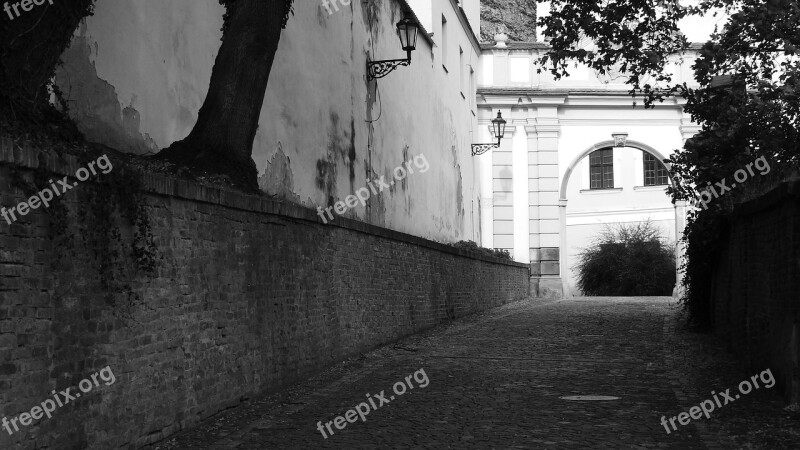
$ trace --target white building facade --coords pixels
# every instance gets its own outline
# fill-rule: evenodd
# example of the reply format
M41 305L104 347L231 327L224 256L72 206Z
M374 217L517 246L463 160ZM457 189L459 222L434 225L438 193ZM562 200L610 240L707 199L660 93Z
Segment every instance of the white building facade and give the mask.
M677 243L685 224L686 204L673 204L665 191L670 180L666 166L662 162L699 129L684 113L678 99L670 99L652 109L634 105L628 87L613 75L600 75L584 67L574 68L570 77L555 81L548 72L537 73L539 58L548 47L542 43L506 43L502 34L494 45L483 45L477 93L479 123L476 142L492 142L491 121L499 110L508 124L500 147L477 157L480 185L482 246L508 249L516 261L530 263L534 295L556 297L581 295L576 286L575 264L578 253L608 225L650 220L670 242ZM669 67L677 82L693 83L690 68L694 57L691 53L676 59Z

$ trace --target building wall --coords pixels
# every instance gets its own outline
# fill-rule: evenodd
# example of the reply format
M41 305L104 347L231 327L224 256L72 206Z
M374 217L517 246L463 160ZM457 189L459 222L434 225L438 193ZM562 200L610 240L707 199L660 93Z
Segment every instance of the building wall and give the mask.
M483 46L478 94L479 130L482 142L492 141L490 121L499 109L509 124L500 148L478 157L481 191L483 243L487 246L508 249L517 261L529 263L535 283L539 284L539 296L576 295L574 270L575 256L606 223L653 221L671 243L679 237L676 229L682 230L684 206L674 207L664 189L643 188L642 149L651 152L660 159L668 157L697 130L676 99L669 99L652 109L635 106L620 74L599 75L585 67L574 68L570 77L557 81L547 72L537 73L538 59L548 47L542 43L512 43L500 41ZM615 191L587 192L589 175L587 152L599 146L612 146L615 133L626 133L630 146L615 150ZM676 60L668 66L677 82L691 82L689 68L695 55L690 51L682 61Z
M480 17L480 0L448 0L451 4L452 11L456 11L460 7L464 12L464 18L467 22L475 35L479 37ZM433 30L434 17L440 18L434 15L434 6L437 2L429 0L408 0L408 3L415 12L425 28L429 30ZM438 11L446 8L437 7Z
M448 20L446 47L440 19L432 21L432 29L421 31L410 67L402 67L376 82L366 81L366 60L404 58L395 29L406 7L404 0L379 0L367 2L355 1L327 10L320 1L294 2L294 13L282 35L269 82L253 151L261 189L274 197L311 207L333 205L381 175L390 180L392 171L413 156L423 154L431 166L427 173L418 173L346 213L351 218L440 241L477 240L479 216L475 179L469 145L474 124L474 83L469 82L470 67L477 65L479 50L456 4L450 0L438 0L428 3L431 16ZM135 1L109 0L96 4L95 12L78 31L56 80L73 107L73 115L90 140L135 153L154 152L189 134L207 92L213 62L220 44L223 9L216 0Z
M280 388L347 358L453 319L527 297L529 286L528 268L524 265L473 254L414 236L347 219L324 225L312 209L146 174L142 193L160 259L154 275L124 274L138 299L107 291L100 286L97 260L82 238L107 231L97 223L78 219L89 207L91 181L82 182L58 199L68 211L64 231L55 236L56 206L34 210L9 226L2 220L0 230L0 417L14 418L70 386L75 394L78 382L108 365L115 377L113 384L100 386L12 435L0 431L0 448L136 448L161 439L242 401ZM0 205L16 205L29 197L18 187L13 171L30 183L35 171L58 180L84 166L71 156L60 157L14 146L11 141L0 136ZM133 231L124 219L115 216L125 243ZM52 240L70 234L72 246ZM133 265L124 255L118 265Z

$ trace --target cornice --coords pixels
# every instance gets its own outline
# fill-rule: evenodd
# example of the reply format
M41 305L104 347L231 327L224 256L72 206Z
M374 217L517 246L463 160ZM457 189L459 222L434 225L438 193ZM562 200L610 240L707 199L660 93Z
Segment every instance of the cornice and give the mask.
M405 14L408 14L415 22L418 27L418 36L422 36L422 38L427 41L432 48L436 46L430 34L424 27L414 11L407 2L406 0L396 0L403 10Z
M481 46L475 33L470 24L465 12L462 7L458 4L456 0L450 0L451 5L456 13L462 26L468 35L469 39L478 55L480 55L481 51Z

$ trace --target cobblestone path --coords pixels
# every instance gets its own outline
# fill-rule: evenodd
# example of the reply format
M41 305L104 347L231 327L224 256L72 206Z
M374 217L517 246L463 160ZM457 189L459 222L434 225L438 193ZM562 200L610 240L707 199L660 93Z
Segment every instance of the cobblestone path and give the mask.
M547 303L519 302L412 337L341 364L301 384L274 395L215 416L199 426L158 444L152 448L232 448L247 449L312 448L567 448L732 448L732 438L722 437L724 419L696 420L668 434L660 422L661 416L672 417L710 397L708 390L685 377L699 377L684 372L685 356L675 356L675 306L669 298L580 298ZM333 436L325 429L326 439L317 428L317 421L324 425L359 404L384 391L387 403L340 430L332 423ZM430 383L424 388L413 376L409 381L415 388L397 396L392 387L422 368ZM751 415L747 401L724 406L728 414ZM615 400L591 401L562 400L562 396L613 396ZM724 378L704 377L719 383L732 382ZM746 378L728 374L734 383ZM771 411L775 412L777 401L769 399ZM718 390L736 386L720 384Z

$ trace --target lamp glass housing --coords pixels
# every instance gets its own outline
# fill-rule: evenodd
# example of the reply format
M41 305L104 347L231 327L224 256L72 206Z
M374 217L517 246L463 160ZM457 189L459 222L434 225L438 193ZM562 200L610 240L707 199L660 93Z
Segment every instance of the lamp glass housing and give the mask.
M415 50L417 38L418 30L417 24L412 20L408 18L405 18L397 23L397 32L400 39L403 51L409 52Z
M507 122L503 119L500 111L498 111L498 117L492 120L495 135L498 139L498 141L504 137L505 130Z

